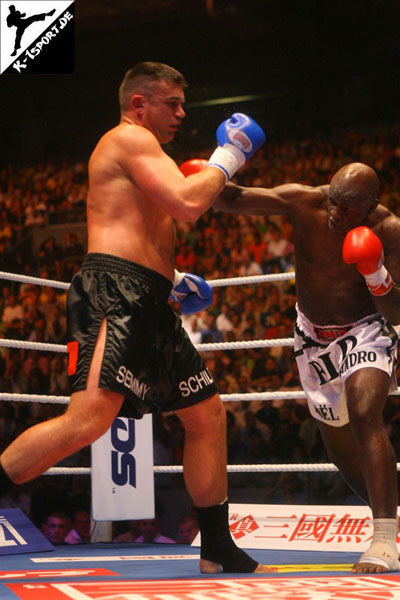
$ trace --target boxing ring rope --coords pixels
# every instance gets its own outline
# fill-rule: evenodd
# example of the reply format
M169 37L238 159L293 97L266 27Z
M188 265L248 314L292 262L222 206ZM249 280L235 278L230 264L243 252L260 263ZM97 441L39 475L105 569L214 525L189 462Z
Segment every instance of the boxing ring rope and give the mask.
M196 349L200 351L225 350L230 350L244 348L273 347L282 346L293 346L293 338L279 338L274 340L258 340L248 341L226 342L215 343L195 344ZM63 352L67 353L67 346L63 345L37 342L28 342L20 340L0 339L0 347L7 347L21 349L20 348L46 351Z
M227 465L228 473L253 472L327 472L338 471L337 467L330 463L304 463L292 464L269 464ZM196 349L200 351L227 350L285 346L293 346L294 342L293 338L278 339L214 343L195 344ZM306 398L304 391L298 390L291 391L226 394L220 395L222 401L247 401L260 400L264 401L298 399ZM290 280L294 278L295 272L286 273L208 280L208 284L213 287L219 287L231 285L242 285L266 282ZM67 396L39 395L11 393L0 393L0 401L15 401L60 404L68 404L71 398ZM66 345L6 339L0 339L0 347L16 349L31 349L39 351L67 352ZM70 284L58 281L4 272L0 271L0 279L68 290ZM90 475L92 470L86 467L54 467L46 471L42 475ZM153 467L154 474L171 473L183 473L183 465L158 465ZM400 386L399 388L390 395L400 395ZM397 470L400 471L400 463L397 463Z
M330 463L298 463L296 464L289 463L285 464L243 464L227 465L227 471L232 473L253 472L328 472L338 471L337 467ZM91 474L91 468L87 467L54 467L42 474L45 475L72 475L70 474L84 475ZM154 474L175 473L183 473L183 466L179 465L158 465L153 467ZM398 470L400 470L400 463L398 463Z
M260 400L264 401L277 400L302 399L306 398L304 391L293 391L267 392L261 392L230 394L220 394L220 397L223 402L232 401L253 401ZM8 393L0 393L0 401L10 401L33 402L59 404L68 404L70 399L68 396L61 396ZM400 395L400 388L397 388L397 390L390 393L390 395Z
M242 285L256 283L287 280L294 279L295 275L295 271L291 272L276 274L269 274L256 276L252 276L229 278L211 280L207 280L207 283L212 287L222 287L230 285ZM3 279L16 282L25 283L68 290L70 285L69 283L41 278L11 273L0 271L0 279Z

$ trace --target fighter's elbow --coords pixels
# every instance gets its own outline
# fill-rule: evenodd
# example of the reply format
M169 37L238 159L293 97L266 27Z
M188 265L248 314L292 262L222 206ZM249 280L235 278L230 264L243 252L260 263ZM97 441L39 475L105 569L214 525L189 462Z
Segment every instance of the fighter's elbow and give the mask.
M188 198L187 197L183 198L179 205L179 211L181 214L179 220L186 222L193 223L197 221L206 210L210 207L210 202L208 198L201 196L192 197Z
M171 212L171 216L176 220L184 222L193 223L201 216L202 212L198 206L186 203L181 200L175 204L174 210Z
M201 210L197 207L189 207L191 208L186 208L186 209L179 220L190 223L195 223L200 217L203 214L204 210Z

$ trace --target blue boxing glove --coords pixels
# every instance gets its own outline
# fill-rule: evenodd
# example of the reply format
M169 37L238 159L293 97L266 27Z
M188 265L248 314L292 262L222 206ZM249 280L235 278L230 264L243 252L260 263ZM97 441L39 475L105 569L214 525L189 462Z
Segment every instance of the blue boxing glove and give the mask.
M216 149L210 158L207 166L211 166L216 167L223 171L226 177L227 181L233 176L240 167L244 165L265 141L265 136L264 132L258 124L252 119L246 115L241 113L234 113L230 118L221 123L217 130L216 135L219 146Z
M175 275L173 287L169 296L172 301L179 302L182 314L189 315L200 311L206 308L212 303L213 295L213 289L204 279L197 275L188 273L181 273L175 270Z

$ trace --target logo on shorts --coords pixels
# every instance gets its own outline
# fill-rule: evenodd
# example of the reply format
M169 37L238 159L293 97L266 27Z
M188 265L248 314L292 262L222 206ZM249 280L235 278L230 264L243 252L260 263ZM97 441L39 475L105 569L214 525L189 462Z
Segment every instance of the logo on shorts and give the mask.
M0 74L30 74L34 73L51 74L74 73L74 27L75 21L74 0L1 0L0 23Z
M146 395L150 388L150 386L144 383L139 381L131 371L124 366L122 364L119 368L117 377L116 378L117 382L122 384L133 392L137 396L142 400L145 400Z
M200 372L200 373L190 377L186 380L179 382L179 388L183 397L187 397L191 394L197 393L210 384L213 383L213 379L208 369L206 368Z
M316 335L319 339L328 341L332 341L342 336L350 330L351 326L327 327L321 327L315 326L314 331Z
M375 351L355 350L357 343L357 338L351 335L336 341L341 351L342 357L338 371L334 363L334 354L332 357L330 352L320 354L317 359L311 360L309 363L318 376L320 381L320 385L330 382L342 375L350 368L362 363L373 363L377 361L377 355Z
M321 404L317 406L313 406L313 407L315 411L321 418L322 419L326 421L336 421L340 419L334 415L332 407L328 407L326 404L324 405Z

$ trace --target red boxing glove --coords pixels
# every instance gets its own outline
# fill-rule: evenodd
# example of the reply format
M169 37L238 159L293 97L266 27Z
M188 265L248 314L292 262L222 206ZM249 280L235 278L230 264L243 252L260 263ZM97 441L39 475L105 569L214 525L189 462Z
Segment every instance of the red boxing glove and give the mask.
M350 264L355 263L356 267L361 274L365 277L367 285L371 293L378 296L387 294L391 289L393 285L393 280L391 276L383 265L384 256L382 244L379 239L369 227L361 226L349 231L345 238L343 246L343 259L346 264Z
M184 175L186 177L193 174L197 173L202 170L206 168L208 161L204 159L190 159L182 164L179 168Z

